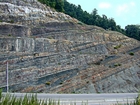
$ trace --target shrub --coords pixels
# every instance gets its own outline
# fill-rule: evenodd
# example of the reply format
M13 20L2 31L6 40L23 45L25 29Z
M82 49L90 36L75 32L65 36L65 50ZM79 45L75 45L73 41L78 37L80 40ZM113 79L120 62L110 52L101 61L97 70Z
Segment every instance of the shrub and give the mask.
M73 91L72 90L72 94L75 94L77 92Z
M10 34L8 34L8 36L13 36Z
M59 83L60 85L64 83L62 82Z
M90 81L85 82L88 84L89 82Z
M118 66L121 66L121 64L118 64Z
M119 66L117 65L119 64L114 64L115 67Z
M116 64L118 63L114 64L115 67L121 66L121 64L120 63Z
M117 49L121 47L121 45L118 45L113 48L116 49Z
M100 65L102 60L100 60L94 63L96 65Z
M50 82L46 82L46 85L50 85L51 83Z
M130 52L129 55L133 56L135 54L132 52Z
M110 68L113 66L109 65L109 69Z

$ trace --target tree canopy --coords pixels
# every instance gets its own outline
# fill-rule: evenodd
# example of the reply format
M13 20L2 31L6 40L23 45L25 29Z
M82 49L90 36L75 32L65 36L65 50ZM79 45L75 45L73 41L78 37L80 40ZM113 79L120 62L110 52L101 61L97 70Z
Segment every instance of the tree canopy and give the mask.
M56 10L60 12L64 12L64 1L62 0L37 0L40 2L47 5L48 6L49 6L56 9Z
M132 38L136 38L134 39L140 40L140 25L127 25L125 28L127 36L131 37Z

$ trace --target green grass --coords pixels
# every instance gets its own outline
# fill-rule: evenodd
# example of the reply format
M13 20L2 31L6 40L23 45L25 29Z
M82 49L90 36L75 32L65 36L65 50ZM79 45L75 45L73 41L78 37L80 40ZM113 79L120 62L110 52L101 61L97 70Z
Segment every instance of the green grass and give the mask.
M119 104L113 104L116 105L140 105L140 93L139 93L137 98L136 98L134 102L130 103L123 104L117 103Z
M2 97L0 104L1 105L63 105L61 104L60 104L60 100L56 101L57 100L48 99L44 100L46 99L42 100L38 100L37 97L37 93L35 96L34 94L29 96L29 95L26 94L23 98L17 98L14 96L9 95L11 94L6 94L6 95ZM76 105L76 102L69 102L71 103L67 105ZM84 105L88 105L88 103L86 102L84 103L82 104Z
M1 98L1 100L0 105L60 105L60 100L57 101L55 100L50 99L46 100L48 99L44 100L38 100L37 97L37 93L35 96L35 94L28 96L30 95L26 95L22 98L17 98L14 96L9 95L11 94L7 94Z
M132 105L140 105L140 92L137 98L136 97L134 104Z

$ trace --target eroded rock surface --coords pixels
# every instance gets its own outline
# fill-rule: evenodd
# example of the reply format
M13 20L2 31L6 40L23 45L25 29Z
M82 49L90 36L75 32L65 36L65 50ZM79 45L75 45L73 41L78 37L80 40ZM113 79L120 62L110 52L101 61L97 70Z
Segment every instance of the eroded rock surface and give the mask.
M101 28L94 26L90 26L83 24L78 24L78 20L74 19L69 16L46 7L35 0L0 0L0 67L0 86L6 91L6 65L8 61L9 75L9 79L10 91L15 92L35 92L58 93L97 93L120 92L138 92L140 88L140 42L136 40L127 37L117 32L107 31Z

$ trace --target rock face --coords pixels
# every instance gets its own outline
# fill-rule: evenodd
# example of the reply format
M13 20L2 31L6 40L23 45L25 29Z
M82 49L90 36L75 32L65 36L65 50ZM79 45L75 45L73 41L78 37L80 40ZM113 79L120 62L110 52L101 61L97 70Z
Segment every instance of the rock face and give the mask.
M9 79L10 91L15 92L35 92L58 93L93 93L126 92L138 92L140 88L140 42L133 39L127 37L117 32L107 31L101 28L94 26L90 26L83 24L79 24L78 20L74 19L69 16L46 7L35 0L0 0L0 67L0 85L6 92L6 65L8 61L9 75Z

